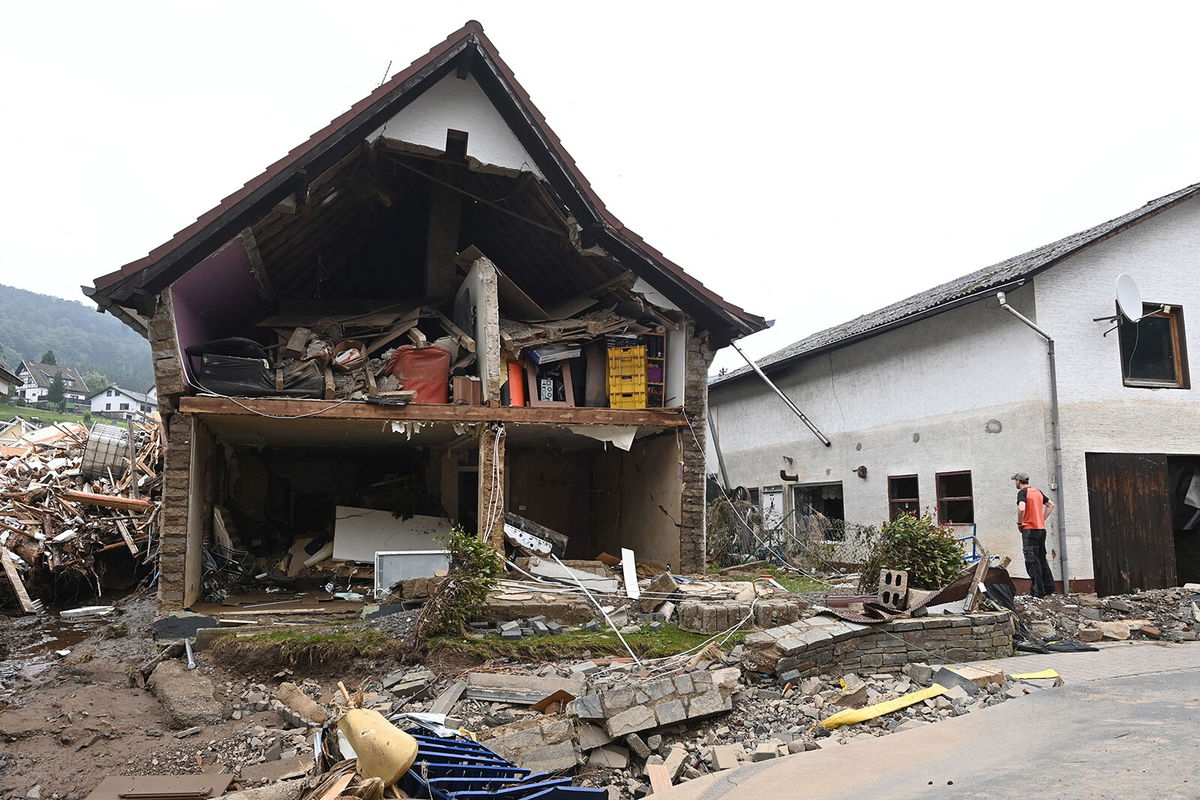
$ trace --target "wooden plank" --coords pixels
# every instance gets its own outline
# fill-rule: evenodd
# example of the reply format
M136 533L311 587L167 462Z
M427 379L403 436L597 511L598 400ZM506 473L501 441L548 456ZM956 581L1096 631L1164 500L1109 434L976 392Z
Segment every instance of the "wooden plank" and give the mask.
M668 767L664 764L656 764L645 766L646 773L651 782L651 794L655 794L664 793L672 787L672 783Z
M435 308L427 307L422 309L422 314L426 316L436 318L446 331L448 333L456 338L461 346L469 353L474 353L476 349L476 345L474 339L456 325L447 317Z
M284 350L287 354L299 357L305 354L308 340L312 335L311 330L305 327L298 327L293 330L286 343Z
M115 521L121 535L131 554L135 556L139 555L139 550L137 546L134 542L127 527L124 520L117 518Z
M429 346L430 344L427 338L419 328L414 326L408 329L407 334L412 343L419 348L424 348Z
M219 397L185 396L179 400L179 411L184 414L235 416L266 414L284 417L310 417L328 419L416 420L438 422L490 422L566 425L624 425L651 428L686 428L688 424L680 409L618 409L579 407L498 407L428 404L393 406L348 402L334 405L324 400L265 398L238 398L237 402Z
M0 546L0 560L3 564L3 568L23 610L27 613L38 613L42 610L40 602L31 600L15 565L10 558L6 549Z
M143 511L154 506L153 502L137 499L91 493L74 490L58 490L61 500L120 509L138 511Z
M392 326L388 332L372 340L367 347L368 355L374 355L416 326L420 316L420 309L409 312Z
M430 708L429 713L438 714L450 714L454 707L461 698L467 687L467 681L463 680L459 680L451 685L438 696Z

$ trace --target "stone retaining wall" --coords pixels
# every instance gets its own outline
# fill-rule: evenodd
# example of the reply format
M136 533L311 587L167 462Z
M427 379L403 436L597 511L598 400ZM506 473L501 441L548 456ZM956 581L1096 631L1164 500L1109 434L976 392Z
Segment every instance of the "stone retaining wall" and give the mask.
M732 708L731 696L737 682L738 668L729 668L730 675L722 671L700 671L643 681L627 686L620 686L577 698L572 705L572 711L583 720L594 720L605 728L609 736L616 737L728 711Z
M677 610L677 624L683 630L699 634L712 635L723 632L738 624L751 614L752 602L730 601L716 602L696 600L688 600L680 603ZM767 629L798 621L808 606L803 601L784 599L758 600L753 607L752 627Z
M980 614L902 619L870 626L846 622L824 615L749 635L744 642L743 665L748 669L777 675L782 682L819 674L841 671L891 672L910 662L956 662L1011 656L1013 652L1013 618L1008 612L985 612Z

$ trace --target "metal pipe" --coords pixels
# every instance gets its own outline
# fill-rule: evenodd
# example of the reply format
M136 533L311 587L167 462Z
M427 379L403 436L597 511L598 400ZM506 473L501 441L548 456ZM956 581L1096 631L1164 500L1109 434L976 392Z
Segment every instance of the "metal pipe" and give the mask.
M774 383L768 377L755 362L750 359L741 349L734 340L730 344L767 385L778 395L789 408L809 429L826 447L830 447L832 443L804 414L786 394Z
M715 423L710 407L706 411L709 430L717 458L723 488L727 495L731 490L731 486L728 478L723 455L720 445L718 432Z
M1008 311L1046 340L1049 365L1049 375L1051 399L1051 409L1056 490L1059 501L1056 505L1058 523L1059 557L1064 593L1070 593L1070 582L1068 566L1063 469L1056 368L1055 345L1053 338L1036 324L1007 303L1005 293L1001 291L996 294L1000 306Z

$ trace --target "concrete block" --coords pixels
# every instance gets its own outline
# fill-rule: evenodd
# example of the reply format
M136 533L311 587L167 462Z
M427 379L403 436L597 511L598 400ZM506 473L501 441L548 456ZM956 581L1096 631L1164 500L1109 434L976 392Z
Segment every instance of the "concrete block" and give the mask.
M652 728L658 724L654 712L646 706L638 705L616 714L607 720L606 725L609 734L614 737L618 737Z
M768 742L759 744L751 755L752 762L759 762L776 758L778 755L777 745Z
M602 708L600 695L596 694L591 694L575 699L572 703L572 710L579 717L583 719L604 719L605 715Z
M686 749L678 745L673 745L664 759L664 764L672 781L677 780L688 758L688 753Z
M730 710L732 706L731 698L726 697L718 688L714 687L701 694L694 695L686 699L687 705L687 718L698 718Z
M590 754L587 761L587 765L615 769L623 769L627 767L629 762L629 751L623 747L612 745L607 745L593 750Z
M655 714L660 725L667 725L682 721L688 718L689 715L682 701L675 699L658 703L654 708Z
M709 760L714 771L732 769L738 766L744 752L741 747L729 745L716 746L711 747L709 753Z
M652 753L651 749L643 739L636 734L628 734L624 740L629 749L640 758L644 760L650 757Z
M599 725L589 722L579 722L576 727L577 740L581 749L587 751L609 744L613 739L604 728Z
M969 696L973 696L980 691L980 687L969 679L958 674L948 668L942 667L933 675L933 682L939 684L948 689L955 687L961 687Z

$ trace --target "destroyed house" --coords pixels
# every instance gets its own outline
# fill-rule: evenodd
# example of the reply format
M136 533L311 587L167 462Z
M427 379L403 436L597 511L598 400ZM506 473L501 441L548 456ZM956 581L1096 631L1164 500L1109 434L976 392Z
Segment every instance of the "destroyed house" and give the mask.
M439 562L437 536L455 522L500 545L507 511L565 536L564 558L589 558L631 547L641 559L695 572L703 568L706 371L716 348L765 326L763 320L719 298L624 226L607 210L477 23L471 21L162 246L83 289L92 300L151 340L161 414L169 430L161 531L161 608L189 607L206 595L207 574L240 559L296 577L371 573L377 552L399 553L389 567L401 575L429 575Z

